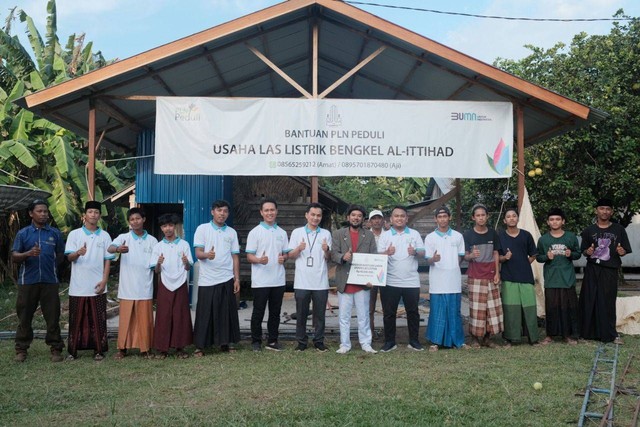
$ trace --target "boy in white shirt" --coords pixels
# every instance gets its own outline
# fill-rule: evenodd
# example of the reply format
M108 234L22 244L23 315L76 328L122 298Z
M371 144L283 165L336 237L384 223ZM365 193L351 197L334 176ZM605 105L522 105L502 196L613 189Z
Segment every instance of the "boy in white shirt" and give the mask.
M127 216L130 227L130 231L116 237L108 248L108 252L112 254L119 254L120 266L118 293L118 298L120 302L118 336L117 344L118 352L114 355L115 359L119 360L125 357L128 349L138 348L142 357L148 358L153 339L153 270L149 269L149 261L153 248L158 242L156 238L148 234L144 227L146 216L144 211L140 208L133 208L128 211Z
M159 353L156 357L162 360L166 357L170 348L175 348L177 358L188 359L188 355L183 348L193 343L193 338L188 289L188 275L193 262L189 244L175 234L175 227L179 220L178 216L174 214L163 214L158 218L158 222L164 235L164 239L155 245L151 257L150 265L160 276L160 283L158 287L157 302L154 336L154 346Z

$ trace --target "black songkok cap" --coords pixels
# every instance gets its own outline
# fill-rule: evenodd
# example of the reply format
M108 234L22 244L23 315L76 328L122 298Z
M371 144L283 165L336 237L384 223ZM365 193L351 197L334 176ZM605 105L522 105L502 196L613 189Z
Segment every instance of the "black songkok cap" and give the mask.
M96 201L87 201L85 204L84 210L85 212L90 209L94 209L101 210L102 205L101 204L100 202Z
M596 207L604 206L613 208L613 203L612 199L608 198L600 198L597 202L595 206Z
M566 218L564 213L562 209L558 208L552 208L548 211L547 216L548 217L555 216L559 216L563 219L565 219Z

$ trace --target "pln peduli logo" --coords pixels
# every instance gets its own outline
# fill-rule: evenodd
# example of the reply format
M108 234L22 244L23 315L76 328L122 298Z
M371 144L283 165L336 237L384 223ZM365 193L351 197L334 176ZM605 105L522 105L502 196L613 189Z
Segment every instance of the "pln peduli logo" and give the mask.
M495 149L493 157L490 157L488 153L486 156L490 167L499 175L506 175L507 172L510 165L511 157L511 152L510 147L506 145L503 139L501 138L499 143Z

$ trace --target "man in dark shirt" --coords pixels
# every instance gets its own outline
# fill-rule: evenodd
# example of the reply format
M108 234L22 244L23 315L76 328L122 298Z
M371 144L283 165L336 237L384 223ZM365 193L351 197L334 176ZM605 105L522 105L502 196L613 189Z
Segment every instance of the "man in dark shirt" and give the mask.
M18 277L18 293L16 305L16 310L19 321L15 337L16 362L24 362L27 356L27 352L33 339L32 319L36 310L40 304L47 327L45 341L51 348L51 360L56 363L63 360L61 353L64 346L61 336L59 321L60 313L59 283L57 273L57 267L63 258L64 244L62 236L59 230L48 225L49 217L48 204L43 200L35 200L29 205L28 210L32 223L18 232L15 239L12 250L12 261L21 264Z

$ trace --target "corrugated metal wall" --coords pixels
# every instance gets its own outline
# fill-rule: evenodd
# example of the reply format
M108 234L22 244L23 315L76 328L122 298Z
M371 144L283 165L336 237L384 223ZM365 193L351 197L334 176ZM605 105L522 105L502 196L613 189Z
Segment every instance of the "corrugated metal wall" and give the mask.
M136 202L141 203L178 203L183 204L183 212L185 239L192 245L194 232L198 225L211 220L210 210L212 201L222 198L232 203L232 178L223 176L183 175L157 175L153 174L154 164L154 157L148 157L137 160L136 189ZM146 156L153 155L155 151L155 131L148 130L143 132L138 136L137 156Z

